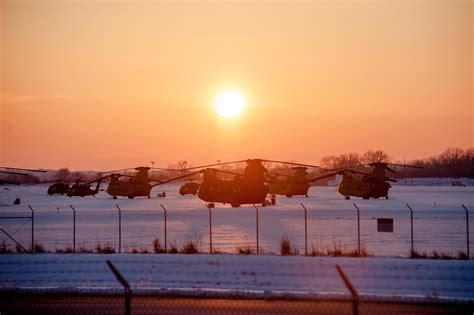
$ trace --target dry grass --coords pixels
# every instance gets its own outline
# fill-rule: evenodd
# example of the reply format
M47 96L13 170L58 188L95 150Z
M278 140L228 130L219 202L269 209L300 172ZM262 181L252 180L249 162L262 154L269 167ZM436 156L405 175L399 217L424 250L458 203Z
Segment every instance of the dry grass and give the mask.
M282 237L280 241L280 254L285 256L288 255L298 255L299 253L299 251L293 243L292 245L291 239L287 236L286 235Z
M110 254L115 253L115 248L110 245L111 244L106 244L103 246L102 246L99 241L94 249L96 253Z
M162 246L160 242L159 238L155 238L153 241L153 252L156 254L166 253L165 249Z
M236 252L239 254L245 255L249 255L253 253L254 250L252 246L248 245L243 245L245 246L237 246L236 248Z
M190 238L187 239L187 240L182 246L179 251L180 253L187 254L195 254L199 252L199 249L201 245L201 242L202 236L195 236L194 239Z

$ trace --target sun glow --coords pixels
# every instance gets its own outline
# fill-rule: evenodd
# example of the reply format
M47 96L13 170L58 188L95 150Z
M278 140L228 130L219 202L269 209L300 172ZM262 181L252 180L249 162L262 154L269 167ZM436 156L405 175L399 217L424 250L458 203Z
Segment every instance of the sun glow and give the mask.
M215 102L215 106L218 112L222 117L229 118L233 118L239 115L243 110L245 106L245 101L241 94L235 91L227 90L220 93L217 98Z

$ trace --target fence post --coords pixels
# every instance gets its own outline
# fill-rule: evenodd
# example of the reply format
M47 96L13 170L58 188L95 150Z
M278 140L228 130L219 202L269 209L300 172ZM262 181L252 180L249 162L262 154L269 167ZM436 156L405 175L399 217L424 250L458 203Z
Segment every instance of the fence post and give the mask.
M357 219L358 235L358 254L359 256L361 251L360 238L360 210L358 206L354 203L353 202L354 207L357 209Z
M414 252L414 237L413 220L413 210L409 204L406 204L410 211L411 221L411 250L410 255L413 256Z
M341 268L338 264L336 264L336 268L347 289L350 291L352 297L353 307L353 313L354 315L358 315L359 296L357 292Z
M307 210L303 203L300 203L302 207L304 210L305 229L305 256L309 255L308 254L307 249Z
M206 205L209 211L209 238L210 254L214 253L213 252L212 247L212 212L210 207L208 206L210 205Z
M31 223L32 221L31 228L31 253L34 253L34 209L30 206L32 205L28 205L28 206L32 213L31 218Z
M257 247L256 251L258 255L259 253L259 212L257 207L253 204L253 206L256 210L256 241Z
M165 248L165 254L167 251L167 211L165 207L161 204L160 205L164 212L164 241L165 245L164 250Z
M117 204L116 205L117 210L118 208L119 214L119 253L121 253L121 210Z
M464 209L466 213L466 225L467 249L467 254L469 260L470 258L470 253L469 236L469 212L466 206L463 204L462 206Z
M71 204L70 207L73 211L73 253L75 253L76 235L76 211L75 209Z
M114 275L119 282L124 288L125 308L125 315L130 315L131 313L131 299L132 291L129 284L128 283L115 267L111 262L112 261L108 260L106 262L108 266L111 270Z

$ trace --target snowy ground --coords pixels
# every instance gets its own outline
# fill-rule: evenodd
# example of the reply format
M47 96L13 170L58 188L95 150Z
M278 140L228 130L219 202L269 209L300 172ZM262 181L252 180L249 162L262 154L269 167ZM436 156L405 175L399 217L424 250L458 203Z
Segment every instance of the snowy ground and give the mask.
M335 191L335 187L311 187L309 198L299 197L278 197L277 206L259 208L259 233L260 247L266 252L279 253L279 242L283 236L288 236L300 252L304 254L304 213L300 203L304 203L308 211L308 250L316 249L322 252L337 245L348 251L357 247L357 212L352 203L358 204L360 211L361 244L374 256L397 256L406 257L411 247L410 230L410 212L405 204L410 203L414 210L414 245L417 252L430 254L434 251L455 256L461 251L466 252L466 214L460 204L465 204L470 211L474 211L474 187L454 187L396 186L391 189L390 200L345 200ZM152 199L122 199L114 200L103 191L96 197L82 197L48 196L45 185L30 186L5 186L1 188L0 203L12 203L16 195L22 199L22 206L0 206L0 216L27 216L32 215L26 204L31 204L35 210L34 240L41 243L50 251L72 247L73 229L73 214L69 204L76 208L76 246L84 245L91 250L97 243L113 245L118 251L118 212L116 204L122 209L122 253L143 247L151 251L153 238L164 239L164 223L161 203L168 209L167 233L168 241L180 247L187 239L200 240L201 251L209 252L209 215L203 201L193 196L179 196L177 185L159 187L168 193L166 198L155 198L158 191L154 190ZM251 205L238 208L219 205L212 212L212 233L213 247L220 252L235 253L237 247L256 247L256 211ZM1 220L0 226L26 247L31 244L31 223L26 219ZM377 233L376 218L394 218L394 233ZM14 244L2 233L0 239L10 246ZM470 223L471 239L474 228L472 219Z
M191 255L97 254L11 254L0 257L0 292L6 290L83 293L88 292L105 293L120 293L122 289L105 263L106 259L110 259L131 285L134 293L180 296L261 298L338 299L351 297L334 267L340 265L360 295L362 300L403 302L449 302L474 303L474 263L470 261L415 260L399 258L373 258L296 257L267 255Z

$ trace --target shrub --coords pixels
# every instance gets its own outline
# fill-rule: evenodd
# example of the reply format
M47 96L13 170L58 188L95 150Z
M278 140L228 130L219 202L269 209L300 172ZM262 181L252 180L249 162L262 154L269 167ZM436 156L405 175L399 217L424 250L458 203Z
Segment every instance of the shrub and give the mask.
M411 251L410 250L409 256L410 254L410 258L420 259L424 259L427 258L427 254L425 253L421 254L419 253L415 250Z
M293 244L288 236L283 236L281 240L280 241L280 254L283 255L298 255L299 253L299 251L294 244Z
M42 253L46 252L45 248L42 243L35 242L33 248L33 252L38 253ZM18 247L20 246L17 246L17 251L18 249L19 248L20 250L21 252L21 248ZM31 248L30 246L30 250L31 252Z
M101 245L100 242L98 242L95 248L96 253L101 253L108 254L115 253L115 248L113 247L109 244L107 244L104 246Z
M346 254L344 253L345 256L356 257L365 257L370 256L366 248L362 246L361 247L360 252L358 249L354 249L350 251Z
M212 249L212 253L215 254L222 254L223 252L221 249L213 247Z
M188 238L184 245L181 247L180 252L180 253L189 254L193 254L198 253L198 248L201 242L201 237L198 237L194 239Z
M24 252L24 249L18 245L15 245L15 249L16 253L20 253Z
M178 252L178 248L175 242L170 242L169 244L170 250L169 248L168 253L173 254L177 254Z
M319 247L318 247L313 244L312 243L311 248L308 254L310 256L324 256L324 252L319 250Z
M7 244L6 244L5 240L3 240L1 245L0 246L0 254L6 254L13 253L14 251L8 248ZM20 249L21 251L21 248Z
M334 240L332 247L327 247L326 249L326 253L328 256L332 256L336 257L343 256L343 253L342 246L340 243L336 243Z
M466 260L470 258L469 257L465 252L461 251L459 251L458 254L458 259Z
M65 247L64 249L60 248L56 248L55 251L57 253L73 253L73 248L69 246Z
M453 257L448 254L446 254L442 253L441 256L442 259L449 260L453 259Z
M248 255L252 254L253 250L253 248L249 245L245 245L247 246L240 246L236 247L236 250L238 254Z
M92 253L93 251L93 250L86 248L85 245L80 245L77 250L78 253Z
M160 242L159 238L155 238L153 241L153 252L156 254L162 253L166 253L165 249L162 247Z
M140 247L137 252L143 254L147 254L149 253L148 249L144 247Z

